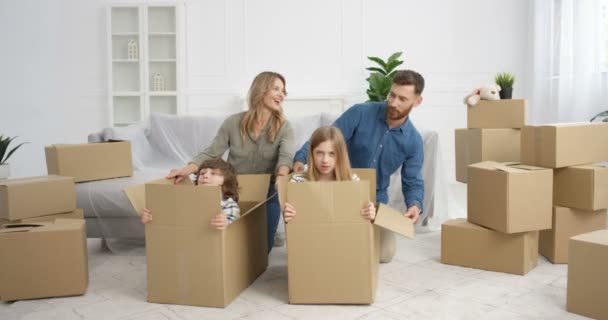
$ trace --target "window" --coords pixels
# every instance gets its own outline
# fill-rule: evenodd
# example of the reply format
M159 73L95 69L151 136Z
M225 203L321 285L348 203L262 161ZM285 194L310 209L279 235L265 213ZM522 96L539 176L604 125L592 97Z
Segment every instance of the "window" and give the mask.
M608 0L601 0L601 20L600 24L602 29L600 33L601 40L600 47L601 53L600 51L601 63L601 70L608 73Z

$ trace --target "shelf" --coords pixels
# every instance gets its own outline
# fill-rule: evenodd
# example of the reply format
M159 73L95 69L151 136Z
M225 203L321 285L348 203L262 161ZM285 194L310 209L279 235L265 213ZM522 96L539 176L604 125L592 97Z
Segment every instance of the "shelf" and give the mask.
M113 33L112 36L115 37L115 36L117 37L134 36L139 36L139 33L137 32L123 32L119 33Z
M176 62L176 59L149 59L149 62L152 63L172 63Z
M175 32L151 32L147 34L151 37L158 36L160 37L163 36L174 36L176 35Z
M113 96L118 97L132 97L141 95L141 92L131 91L116 91L112 93Z
M149 95L152 97L155 96L176 96L177 94L177 92L175 91L150 91Z
M113 59L112 62L115 63L139 63L139 60L135 60L121 59Z

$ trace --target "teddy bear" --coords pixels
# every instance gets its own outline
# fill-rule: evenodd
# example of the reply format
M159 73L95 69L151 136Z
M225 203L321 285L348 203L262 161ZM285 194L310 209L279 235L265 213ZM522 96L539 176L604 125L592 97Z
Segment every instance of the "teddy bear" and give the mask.
M481 87L475 90L464 98L464 103L470 106L474 106L480 99L489 100L500 100L499 91L501 90L500 86L496 85L486 85L488 86Z

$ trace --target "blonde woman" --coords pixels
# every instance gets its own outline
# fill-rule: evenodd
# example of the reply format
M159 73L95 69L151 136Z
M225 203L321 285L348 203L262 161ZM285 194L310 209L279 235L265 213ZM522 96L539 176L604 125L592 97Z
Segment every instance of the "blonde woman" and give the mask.
M290 182L318 181L359 181L359 177L351 172L352 171L344 138L340 130L334 127L327 126L318 128L311 136L308 151L308 159L312 159L312 163L308 167L307 171L302 174L294 174ZM375 207L372 202L368 202L361 210L361 215L372 222L375 217ZM294 206L289 203L285 203L283 213L284 222L287 223L296 216L296 210Z
M280 73L266 71L257 75L251 85L248 95L248 110L228 117L221 126L211 145L193 159L184 168L171 170L167 178L176 178L176 183L195 172L202 162L208 159L219 158L229 149L228 162L235 167L238 174L259 174L268 173L273 174L268 190L268 197L275 196L267 202L268 249L270 253L280 216L280 210L274 185L276 176L286 175L290 172L295 148L294 134L291 125L284 117L282 103L287 93L285 79Z

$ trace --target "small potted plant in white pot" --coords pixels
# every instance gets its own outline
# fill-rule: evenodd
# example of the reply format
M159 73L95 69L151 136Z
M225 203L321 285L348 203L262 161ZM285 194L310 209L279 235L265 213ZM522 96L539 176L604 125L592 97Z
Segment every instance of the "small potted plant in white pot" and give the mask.
M0 135L0 179L8 178L10 174L10 167L7 162L11 155L26 142L22 143L11 149L9 149L10 143L17 137L5 137L2 135Z
M513 74L505 72L500 72L502 73L498 73L495 77L495 83L500 86L501 90L499 92L500 98L503 99L510 99L512 98L513 86L515 78Z

